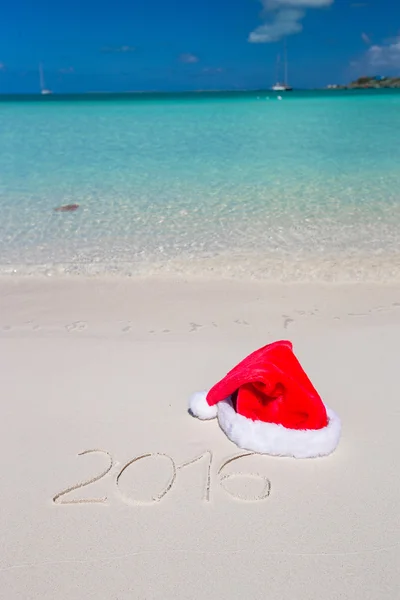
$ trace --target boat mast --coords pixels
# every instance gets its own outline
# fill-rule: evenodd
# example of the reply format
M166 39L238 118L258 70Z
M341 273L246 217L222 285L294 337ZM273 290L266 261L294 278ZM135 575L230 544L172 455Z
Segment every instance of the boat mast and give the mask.
M284 83L287 87L288 83L288 75L287 56L287 52L286 37L284 40L284 70L285 68L284 75Z
M43 91L45 87L44 81L43 68L42 63L40 63L39 66L40 83L40 87L41 91Z
M276 73L276 82L279 83L280 79L280 54L277 55Z

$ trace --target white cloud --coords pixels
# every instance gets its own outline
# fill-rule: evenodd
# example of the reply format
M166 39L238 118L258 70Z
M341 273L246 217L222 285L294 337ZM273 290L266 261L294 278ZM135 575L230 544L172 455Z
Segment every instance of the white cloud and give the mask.
M181 62L189 64L191 64L199 62L199 58L195 55L190 53L184 53L186 54L181 54L179 58Z
M252 43L269 43L277 41L282 38L302 31L303 27L301 21L305 15L306 9L313 8L322 8L327 7L333 4L334 0L261 0L263 7L262 17L265 22L250 33L248 40Z
M363 32L361 35L362 40L368 45L372 44L371 43L371 41L369 37L366 33Z
M269 43L277 41L283 37L297 33L302 30L301 20L305 14L303 10L289 9L278 11L273 20L262 25L257 28L250 34L249 39L250 43Z
M400 68L400 36L392 42L380 45L374 45L369 48L366 55L367 61L372 67Z
M370 45L366 52L357 59L350 62L350 66L354 74L361 75L383 75L387 76L394 75L398 75L400 70L400 35L396 38L387 40L380 44Z

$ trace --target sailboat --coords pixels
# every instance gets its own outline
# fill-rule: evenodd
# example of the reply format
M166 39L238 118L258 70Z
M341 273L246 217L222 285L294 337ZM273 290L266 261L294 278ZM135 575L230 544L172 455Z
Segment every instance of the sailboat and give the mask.
M44 79L43 68L42 64L39 64L39 68L40 84L41 94L44 95L52 94L52 92L51 90L46 88L45 85Z
M279 82L280 68L280 55L278 55L277 64L277 83L272 87L272 91L291 91L294 89L287 84L288 78L287 58L286 43L285 39L284 45L284 82L282 83Z

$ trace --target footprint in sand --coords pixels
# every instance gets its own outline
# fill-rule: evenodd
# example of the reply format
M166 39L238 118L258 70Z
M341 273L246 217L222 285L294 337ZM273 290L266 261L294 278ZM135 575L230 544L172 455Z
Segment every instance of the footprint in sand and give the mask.
M84 322L78 321L67 325L65 327L68 333L75 332L79 332L84 330L87 328L87 324Z
M293 319L286 315L282 315L283 319L284 317L284 321L283 325L284 329L287 329L290 324L294 322L294 319Z
M234 322L235 324L248 326L249 324L246 320L242 319L236 319Z
M189 332L195 332L204 327L203 325L192 322L189 324L190 326Z
M316 309L309 311L299 310L293 311L297 314L301 316L316 316L319 311L318 309Z
M155 334L160 333L167 334L171 333L171 330L167 329L165 329L161 331L151 330L148 331L149 334Z
M41 329L40 325L39 325L33 321L28 321L24 323L24 328L29 329L30 329L33 331L38 331Z

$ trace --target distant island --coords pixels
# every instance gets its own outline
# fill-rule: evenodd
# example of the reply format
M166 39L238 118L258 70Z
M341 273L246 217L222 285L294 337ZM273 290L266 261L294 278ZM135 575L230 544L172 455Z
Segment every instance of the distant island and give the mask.
M352 82L346 85L335 85L337 84L328 85L326 89L337 89L341 90L352 89L377 89L400 88L400 77L367 76L363 76Z

